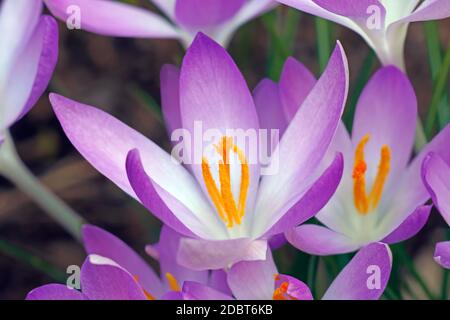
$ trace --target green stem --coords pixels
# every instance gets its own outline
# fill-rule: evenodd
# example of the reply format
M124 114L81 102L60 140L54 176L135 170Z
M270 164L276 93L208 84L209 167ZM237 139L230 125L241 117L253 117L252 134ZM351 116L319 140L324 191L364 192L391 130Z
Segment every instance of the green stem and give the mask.
M74 237L78 240L81 240L81 226L86 222L66 204L45 187L40 182L28 169L20 159L15 149L12 139L7 132L4 143L0 146L0 173L12 182L32 199L45 211Z
M331 45L330 41L331 37L331 31L330 24L327 20L320 18L316 17L315 20L316 34L318 54L319 66L321 73L325 69L329 58L331 54Z
M431 103L426 122L425 131L428 137L432 135L436 118L438 112L438 108L445 91L450 68L450 43L447 48L446 53L439 72L437 76L435 84Z
M319 260L317 256L311 256L308 263L308 265L307 284L311 291L314 297L315 293L315 288L317 273L317 271Z

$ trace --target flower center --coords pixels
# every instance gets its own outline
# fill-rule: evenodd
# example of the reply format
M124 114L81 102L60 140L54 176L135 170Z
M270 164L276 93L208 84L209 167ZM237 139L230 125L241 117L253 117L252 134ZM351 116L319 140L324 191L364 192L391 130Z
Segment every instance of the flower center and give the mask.
M288 293L288 290L289 284L287 281L283 281L279 286L275 288L273 295L273 300L298 300L298 299ZM275 276L275 281L279 281L281 279L279 275L277 273Z
M381 198L384 186L390 170L391 152L387 145L383 145L380 152L380 160L376 177L369 195L366 191L366 187L365 174L367 170L367 165L365 161L364 154L365 146L369 140L369 135L365 135L359 143L355 151L355 159L353 173L353 187L354 203L356 208L361 215L365 215L376 208Z
M211 173L209 162L205 156L202 160L202 175L209 195L222 221L226 224L228 228L232 228L236 224L240 225L245 213L245 207L248 189L250 182L249 168L247 160L243 151L237 146L233 142L232 138L223 136L218 145L213 145L221 158L218 165L219 173L220 190L218 187ZM234 198L231 187L230 166L230 152L236 154L241 165L241 177L239 197L237 204Z

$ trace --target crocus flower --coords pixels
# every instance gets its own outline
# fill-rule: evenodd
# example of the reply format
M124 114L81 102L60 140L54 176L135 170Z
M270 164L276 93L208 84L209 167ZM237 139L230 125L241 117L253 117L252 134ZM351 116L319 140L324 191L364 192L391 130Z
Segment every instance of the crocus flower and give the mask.
M445 159L450 159L450 151L447 146L450 141L450 126L444 129L410 162L413 146L417 112L417 103L415 93L407 77L395 66L381 68L371 79L360 96L356 110L351 139L343 125L340 126L330 149L331 155L338 150L344 155L345 163L343 177L335 194L327 205L316 216L323 226L309 224L298 227L285 234L288 241L299 249L312 254L321 255L335 254L354 251L368 243L380 241L394 243L408 239L421 230L428 218L431 207L423 204L429 199L429 195L421 180L421 164L426 154L432 151L438 153Z
M179 39L188 48L197 32L202 31L223 45L227 45L233 33L243 24L276 6L276 2L270 0L150 0L154 5L160 9L166 18L151 11L131 5L120 3L110 0L44 0L47 6L53 15L62 20L74 23L73 19L79 19L81 29L103 35L111 36L145 38L162 38Z
M382 243L372 243L361 249L336 277L323 296L322 300L378 300L385 289L388 282L392 266L392 259L391 252L388 246ZM291 276L281 274L280 275L269 251L266 261L243 261L236 264L227 272L227 281L234 298L241 300L312 300L313 296L307 285L301 281ZM201 300L214 299L225 295L205 285L186 280L180 297L186 300L203 299Z
M28 112L34 105L47 87L57 61L58 47L58 31L56 22L53 18L42 14L42 4L40 0L35 1L21 0L4 0L0 7L0 46L1 50L0 57L0 140L4 139L5 131Z
M39 287L33 290L28 294L27 299L34 300L72 300L79 299L102 300L142 300L165 299L165 295L171 296L178 291L181 291L184 281L193 281L211 286L212 290L224 290L226 294L229 290L220 270L210 274L208 271L192 271L177 265L173 256L179 244L180 236L172 230L166 227L162 229L159 243L155 246L151 246L152 255L160 262L161 279L157 274L139 255L121 240L103 229L89 225L84 225L82 230L84 245L88 255L82 266L80 276L81 292L62 284L50 284Z
M408 26L412 22L434 20L446 18L450 16L450 2L447 0L425 0L419 4L420 0L306 0L276 0L279 2L290 6L302 11L333 21L351 29L360 34L367 43L376 53L383 64L387 65L393 64L404 70L404 47Z
M422 173L423 180L427 188L431 195L433 202L440 212L445 221L450 225L450 169L448 159L446 161L440 156L434 153L430 153L423 162ZM434 255L435 261L443 267L449 269L450 269L450 241L446 241L437 243Z
M181 241L177 259L180 264L195 270L224 268L242 260L264 260L266 256L267 239L307 220L323 207L334 192L340 179L343 165L341 155L337 153L329 166L321 171L318 167L328 148L339 122L348 91L348 73L345 55L340 44L336 46L325 71L299 109L273 153L278 157L280 170L272 175L261 176L259 161L249 162L250 152L243 141L227 134L231 130L258 130L260 126L253 99L243 77L227 52L204 34L199 34L184 58L180 72L171 66L162 71L163 96L170 91L173 98L164 100L171 103L162 108L171 128L181 128L195 136L200 133L202 155L199 162L183 165L153 143L116 119L97 109L54 94L49 97L56 114L66 134L77 149L91 164L126 192L137 199L168 226L187 237ZM212 142L201 139L208 129L218 132L221 136ZM229 153L238 156L237 163L224 161ZM215 167L218 149L222 158ZM195 126L202 123L200 130Z

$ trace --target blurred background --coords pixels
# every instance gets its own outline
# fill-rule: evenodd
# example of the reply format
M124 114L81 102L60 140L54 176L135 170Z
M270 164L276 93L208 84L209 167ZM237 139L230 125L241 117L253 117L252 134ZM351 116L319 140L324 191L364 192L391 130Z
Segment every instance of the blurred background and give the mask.
M179 64L183 55L183 49L176 41L123 39L103 37L81 31L70 31L60 22L60 51L58 64L48 91L59 93L78 101L101 108L141 132L164 148L169 149L169 141L160 115L159 70L166 63ZM91 223L104 228L121 238L157 268L150 258L145 257L144 245L158 241L160 223L140 205L95 171L74 149L63 133L51 109L46 92L30 113L11 129L22 159L45 184ZM329 52L337 39L341 41L348 55L351 79L350 95L344 120L351 124L352 112L360 91L368 78L380 64L362 39L350 30L285 7L280 7L239 29L232 40L229 50L252 89L262 78L267 77L277 80L283 63L287 56L294 56L319 76L327 57L323 52ZM67 265L81 265L85 256L83 248L20 191L0 177L0 299L23 299L32 288L51 282L65 282ZM395 259L394 270L385 298L426 298L430 296L444 297L442 282L449 276L433 262L432 255L435 241L446 237L447 227L435 211L425 229L417 236L401 245L393 248ZM443 21L411 25L406 45L407 71L415 87L422 114L429 107L433 91L433 78L429 62L430 37L436 40L442 50L447 48L450 38L450 18ZM311 265L318 265L319 272L314 275L318 296L350 257L314 259L286 246L275 252L280 271L294 275L305 281L314 280L308 271ZM147 0L127 1L154 10Z

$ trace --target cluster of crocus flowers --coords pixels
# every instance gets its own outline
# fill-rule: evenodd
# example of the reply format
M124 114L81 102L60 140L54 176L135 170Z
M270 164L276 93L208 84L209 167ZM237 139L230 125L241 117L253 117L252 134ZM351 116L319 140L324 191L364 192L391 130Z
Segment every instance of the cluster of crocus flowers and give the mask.
M367 43L376 53L381 61L385 65L395 65L402 69L405 67L404 58L404 47L409 23L413 22L435 20L450 17L450 2L446 0L426 0L422 2L418 0L344 0L340 1L332 0L276 0L279 2L300 10L323 18L337 23L349 28L360 34Z
M296 278L279 273L272 257L272 253L268 250L264 261L240 261L226 271L221 270L207 271L192 271L177 264L175 253L182 237L168 227L163 227L158 245L146 247L146 252L159 261L161 278L145 262L139 255L118 238L103 229L89 225L85 225L82 232L84 245L88 255L81 268L80 289L61 284L49 284L33 289L27 296L27 300L211 300L312 300L313 296L308 286ZM386 287L392 267L392 260L390 250L385 244L373 243L361 249L335 279L321 299L342 300L340 299L367 300L378 299ZM367 276L376 271L374 279ZM377 270L372 270L375 265Z
M450 127L445 127L411 162L417 114L417 103L415 94L411 84L405 74L394 66L381 68L371 79L363 91L357 104L351 138L343 125L340 126L330 148L328 158L338 150L344 155L345 163L342 180L335 194L328 204L315 216L324 226L310 224L297 227L286 234L288 241L301 250L315 255L329 255L354 251L370 243L380 241L387 243L395 243L408 239L421 230L428 218L431 206L424 204L429 199L429 195L420 178L422 161L429 152L434 152L446 159L450 159L448 144L450 140Z
M226 46L234 32L243 24L276 6L276 2L272 0L211 0L207 1L199 0L150 0L166 17L151 11L127 4L116 2L112 0L44 0L47 6L53 15L65 22L71 23L76 27L98 34L110 36L144 38L164 38L180 40L185 47L189 46L198 31L204 32L221 44Z
M225 50L205 35L199 34L186 53L179 73L172 70L165 84L171 92L179 97L171 100L168 109L176 112L164 112L172 128L182 128L194 136L196 122L202 123L201 134L210 129L217 129L221 136L215 142L202 141L202 161L181 164L151 141L111 116L95 108L52 94L49 99L67 136L80 153L98 170L132 196L136 198L164 223L186 237L181 242L177 257L180 264L195 270L218 269L231 266L238 261L265 260L268 238L282 233L314 216L329 200L340 181L343 165L342 155L336 154L330 164L324 168L320 164L328 149L340 121L348 90L348 74L346 58L341 45L337 45L324 72L304 101L272 153L272 159L279 159L280 169L275 174L262 176L260 162L250 162L249 149L240 140L228 135L229 130L258 130L260 126L253 98L238 68ZM225 160L226 154L237 156L238 162L233 164Z

